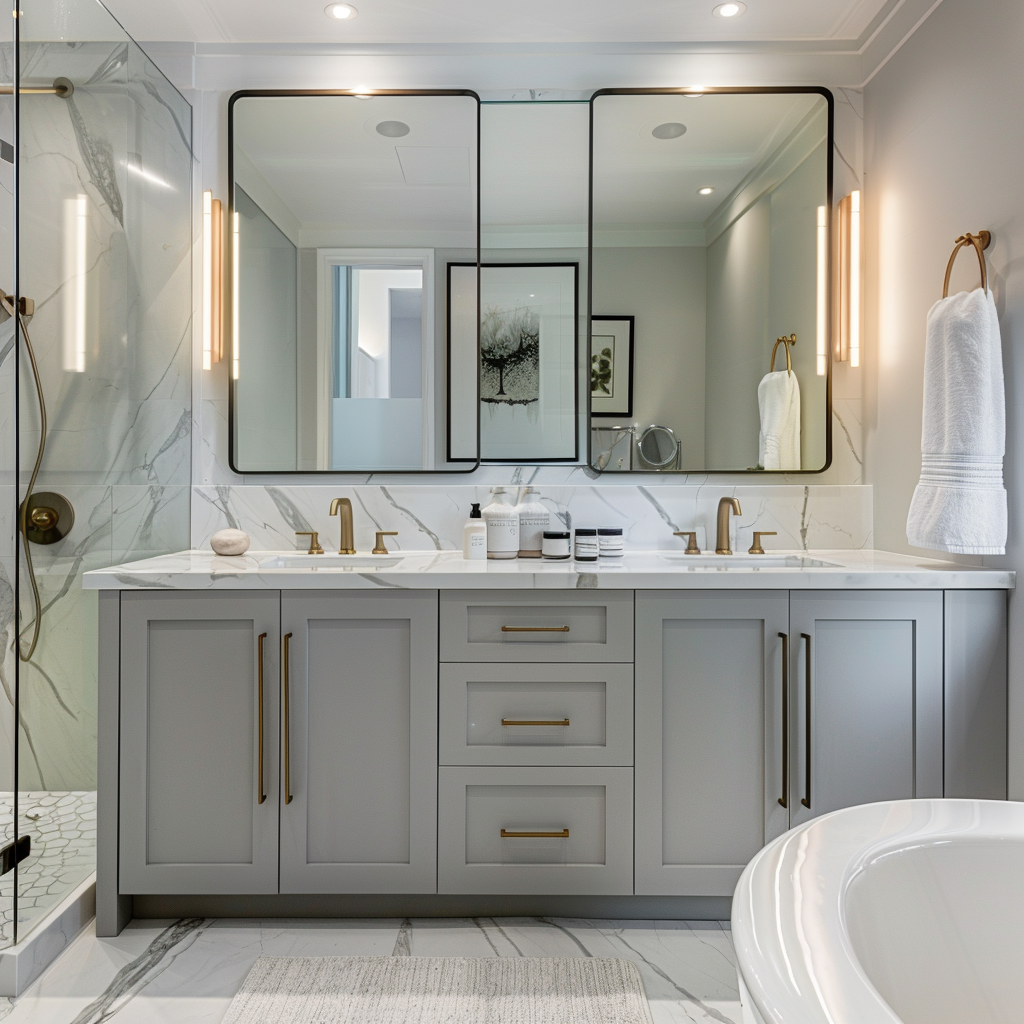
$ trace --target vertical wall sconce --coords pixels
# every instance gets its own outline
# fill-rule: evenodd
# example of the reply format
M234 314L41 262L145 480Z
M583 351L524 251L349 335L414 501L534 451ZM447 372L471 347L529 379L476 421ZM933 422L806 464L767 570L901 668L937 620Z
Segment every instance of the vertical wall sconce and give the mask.
M827 245L828 231L828 212L826 206L819 206L817 210L817 265L816 320L816 368L818 376L825 376L827 371L828 277L828 249Z
M837 333L835 358L840 361L849 361L852 368L860 365L862 333L862 217L860 190L856 190L840 201L838 213L838 280Z
M67 371L81 373L86 369L87 318L88 196L81 194L74 198L65 200L65 237L64 256L66 285L64 296L64 322L63 367Z
M240 360L239 343L240 339L239 318L239 285L240 273L239 269L240 249L239 238L240 222L239 215L236 211L233 216L232 235L232 379L239 380Z
M208 190L203 192L203 302L202 306L203 326L203 370L210 370L214 364L223 358L223 213L221 201L213 198L213 192Z

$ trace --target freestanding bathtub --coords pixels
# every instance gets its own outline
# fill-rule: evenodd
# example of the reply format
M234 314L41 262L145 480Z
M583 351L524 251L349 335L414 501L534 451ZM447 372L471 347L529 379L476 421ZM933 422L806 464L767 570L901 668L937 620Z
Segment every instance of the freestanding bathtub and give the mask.
M1024 803L963 800L912 800L865 805L834 812L790 831L763 849L746 868L736 888L732 907L732 926L746 1024L1015 1024L1024 1021Z

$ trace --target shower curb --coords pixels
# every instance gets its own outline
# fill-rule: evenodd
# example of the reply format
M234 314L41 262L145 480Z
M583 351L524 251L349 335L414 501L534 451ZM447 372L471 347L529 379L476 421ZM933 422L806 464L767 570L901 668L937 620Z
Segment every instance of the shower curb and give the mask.
M0 997L16 997L21 995L75 939L95 916L95 872L93 872L42 918L22 941L0 952Z

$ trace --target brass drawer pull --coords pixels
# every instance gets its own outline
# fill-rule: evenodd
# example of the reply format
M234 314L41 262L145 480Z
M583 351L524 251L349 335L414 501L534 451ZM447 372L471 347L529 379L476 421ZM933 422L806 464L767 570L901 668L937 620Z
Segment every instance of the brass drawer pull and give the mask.
M569 838L569 829L565 828L560 831L508 831L502 827L500 834L502 838Z
M258 744L259 778L258 804L262 805L266 800L266 793L264 787L264 642L268 635L265 631L258 636Z
M512 720L503 718L501 721L502 726L550 726L567 727L571 724L569 718L565 718L560 720Z
M542 627L544 626L507 626L503 625L500 630L504 633L529 632L541 632L568 633L570 630L570 625Z
M284 759L285 804L290 804L293 799L290 784L290 647L290 641L293 634L289 632L283 637L283 694L284 716L284 735L283 739Z
M787 633L779 632L779 636L782 641L782 795L777 802L784 808L788 808L789 783L789 638Z
M806 633L801 633L801 637L806 643L805 684L806 689L805 704L805 788L806 794L800 801L804 807L811 810L812 756L812 730L813 724L811 703L812 699L812 654L811 649L812 637Z

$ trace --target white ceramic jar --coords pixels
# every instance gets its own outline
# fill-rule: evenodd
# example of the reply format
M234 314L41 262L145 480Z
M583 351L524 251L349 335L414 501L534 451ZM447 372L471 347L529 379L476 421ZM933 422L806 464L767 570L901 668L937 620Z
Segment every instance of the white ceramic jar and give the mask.
M543 535L550 524L550 512L540 501L536 489L528 486L524 491L521 499L516 508L519 518L519 557L528 558L538 558L542 557Z
M516 509L509 504L504 487L496 487L492 489L492 502L481 511L487 528L487 558L492 559L516 559L519 549L519 518Z

